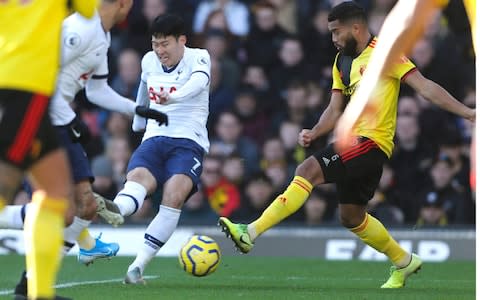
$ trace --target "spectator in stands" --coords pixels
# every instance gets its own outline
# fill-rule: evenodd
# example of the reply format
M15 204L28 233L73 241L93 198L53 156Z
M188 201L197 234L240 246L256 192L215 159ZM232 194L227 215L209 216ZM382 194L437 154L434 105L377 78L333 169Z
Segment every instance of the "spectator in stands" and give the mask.
M290 121L297 124L303 128L310 128L314 126L318 120L319 112L311 112L308 108L307 103L308 97L308 92L307 87L303 81L299 80L291 80L286 87L284 99L286 104L286 109L279 112L273 117L272 124L272 132L278 132L280 124L285 121Z
M279 109L278 105L270 86L269 80L263 67L259 65L246 65L243 75L242 82L245 86L252 88L257 100L259 109L267 114L270 114Z
M306 225L311 226L322 225L329 221L328 220L326 215L327 211L328 202L324 196L317 190L313 190L309 198L306 202L304 207L305 221Z
M232 112L222 112L218 118L215 125L215 134L211 141L210 153L225 157L230 155L235 152L239 154L244 160L245 169L247 177L257 171L259 167L259 158L258 149L255 143L247 137L242 136L242 125L240 122L238 117Z
M112 162L113 170L113 175L112 177L116 185L120 187L124 184L126 177L126 171L127 165L131 155L131 149L128 141L126 137L119 137L111 137L107 140L106 149L105 153L108 159Z
M234 90L227 86L222 68L220 62L215 58L211 57L210 85L209 108L209 116L207 128L211 131L213 125L216 121L221 113L227 111L231 110L233 104L235 93L234 95Z
M395 187L395 176L394 172L387 162L383 167L383 171L377 188L372 198L367 205L367 211L372 215L378 219L384 224L389 225L401 225L404 221L404 215L401 209L395 206L403 200L399 198L398 192Z
M258 146L262 144L265 140L266 132L265 128L268 128L270 122L268 116L264 112L260 110L258 106L258 102L253 91L247 89L239 91L235 97L233 105L233 111L238 117L240 121L243 125L243 129L242 134L247 137L253 140Z
M280 60L280 63L271 70L269 76L272 89L280 96L282 96L293 77L299 81L306 81L309 79L319 78L319 73L317 67L305 62L303 46L300 40L297 36L287 36L282 42L279 50L277 53Z
M247 182L245 188L245 194L243 197L241 208L231 216L236 220L241 220L248 221L255 218L259 217L265 208L270 204L271 198L274 192L274 189L271 181L265 174L260 172L253 175Z
M201 177L202 187L212 209L216 212L218 216L230 216L240 205L240 190L222 174L222 167L223 161L222 157L209 155L204 158L203 165L203 171Z
M416 225L417 227L434 226L444 226L448 224L448 219L447 214L445 210L443 200L439 198L438 194L434 192L429 192L425 197L420 208L419 215Z
M247 39L244 44L244 48L246 52L246 62L251 65L255 65L263 67L268 73L279 62L279 58L273 53L277 53L280 47L282 40L288 35L287 32L278 25L276 17L276 10L274 6L266 0L260 0L252 6L253 21L253 25Z
M139 85L141 70L141 59L139 55L135 50L129 48L122 51L119 56L117 62L118 74L114 78L112 82L111 87L122 96L132 99L136 98L138 86Z
M328 29L328 17L329 9L321 6L319 8L311 19L305 31L301 35L302 43L305 49L305 54L306 60L317 68L317 72L321 75L321 86L325 88L330 88L331 76L331 66L337 51L332 42L331 41L331 34Z
M183 225L209 225L211 226L215 224L218 218L218 214L212 209L206 198L203 191L199 190L188 199L185 203L182 209L182 213L180 217L179 223Z
M127 32L126 46L134 49L143 57L144 54L152 50L151 41L150 25L157 16L165 14L169 9L168 0L143 0L140 13L138 14L133 14L129 19L129 24Z
M242 3L236 0L203 0L199 4L195 13L193 27L194 33L201 33L205 28L205 24L208 23L208 18L211 17L211 13L215 11L220 11L224 15L224 19L229 30L236 36L243 37L247 35L249 31L249 12L247 7Z
M429 177L430 181L419 194L416 200L417 204L410 207L410 215L414 212L418 214L420 210L419 204L422 202L429 197L431 202L433 198L440 203L445 212L448 223L465 223L465 212L462 199L466 196L461 192L455 189L452 183L453 175L453 163L450 158L441 155L434 163L429 171Z
M412 207L416 207L414 198L419 189L425 184L426 172L430 166L433 155L431 150L426 146L426 141L420 138L420 133L417 120L414 116L408 115L399 115L397 119L396 136L396 146L392 155L390 162L396 176L396 185L400 193L401 200L400 207L405 213L405 220L412 223L416 221L416 212L408 208Z
M108 199L114 199L118 191L118 187L115 183L113 179L113 168L111 160L104 155L100 155L93 159L91 163L92 167L92 172L95 178L94 182L92 184L93 191L99 194Z
M243 160L238 154L233 153L225 158L224 157L222 169L222 174L226 179L234 184L241 190L243 190L245 178L245 168Z
M297 139L298 135L302 129L299 124L289 121L285 121L280 124L279 135L281 141L286 152L286 159L288 163L296 166L303 161L306 157L306 149L298 144Z
M205 36L200 47L205 49L209 52L211 59L216 59L220 64L221 69L222 73L222 80L226 86L234 92L237 87L240 80L240 69L237 62L232 59L230 55L230 46L231 48L230 39L224 31L217 29L209 29L205 34Z
M399 97L399 101L397 109L397 114L398 116L407 115L414 116L412 117L418 118L421 109L416 98L409 96L401 96L403 97Z

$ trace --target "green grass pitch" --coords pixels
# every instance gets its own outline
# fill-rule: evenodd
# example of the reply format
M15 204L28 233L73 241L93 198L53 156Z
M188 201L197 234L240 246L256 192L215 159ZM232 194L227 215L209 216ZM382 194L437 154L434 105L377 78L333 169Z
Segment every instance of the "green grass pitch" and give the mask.
M74 257L67 257L64 261L58 282L60 286L57 290L59 295L72 297L79 300L116 299L134 300L179 299L276 299L405 299L475 299L475 262L463 262L425 263L421 271L410 278L406 287L399 290L383 290L378 287L388 278L388 263L352 261L346 262L333 262L317 259L297 258L257 257L239 255L237 256L223 257L218 270L210 276L197 278L183 272L175 258L156 258L149 266L145 274L149 278L146 286L128 286L121 283L126 269L132 258L126 257L117 257L111 260L98 261L89 267L78 264ZM11 291L23 267L24 259L20 255L0 256L0 299L12 299Z

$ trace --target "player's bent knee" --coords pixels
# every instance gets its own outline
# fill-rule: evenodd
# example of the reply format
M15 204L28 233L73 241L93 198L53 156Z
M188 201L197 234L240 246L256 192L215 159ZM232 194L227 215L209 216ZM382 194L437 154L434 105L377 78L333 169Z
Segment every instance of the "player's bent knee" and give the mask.
M300 176L304 178L310 182L314 186L325 182L323 172L317 160L312 156L303 161L296 169L295 174L295 175Z
M156 189L157 187L157 183L155 178L148 169L142 167L138 167L128 172L127 177L127 181L133 181L138 183L145 187L145 190L146 188L148 194L149 194L153 193Z

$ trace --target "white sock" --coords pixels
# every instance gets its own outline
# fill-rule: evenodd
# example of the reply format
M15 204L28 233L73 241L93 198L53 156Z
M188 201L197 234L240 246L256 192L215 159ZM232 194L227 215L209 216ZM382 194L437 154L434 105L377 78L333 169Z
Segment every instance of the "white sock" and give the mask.
M0 228L5 229L23 229L23 227L25 216L30 204L24 205L11 205L5 206L1 212L0 210Z
M146 189L140 184L136 182L132 181L127 181L124 186L124 187L117 195L114 200L115 204L119 207L120 213L124 216L128 216L134 213L142 206L147 193Z
M130 271L136 267L140 268L142 275L146 266L168 240L170 238L177 226L181 211L181 210L161 205L158 213L149 225L146 230L144 238L145 238L144 243L138 252L135 261L129 266L128 271Z
M66 228L64 230L64 248L63 250L65 255L74 245L75 245L76 241L82 230L86 228L90 225L91 221L82 219L76 216L75 216L72 224Z

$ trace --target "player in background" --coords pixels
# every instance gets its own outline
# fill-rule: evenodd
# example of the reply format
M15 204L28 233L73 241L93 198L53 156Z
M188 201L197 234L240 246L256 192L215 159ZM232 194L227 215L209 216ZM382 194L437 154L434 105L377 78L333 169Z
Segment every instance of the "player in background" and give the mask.
M33 206L27 217L25 226L26 262L29 273L28 299L54 299L54 284L59 265L60 248L62 244L64 223L70 224L72 216L66 214L72 185L65 151L61 148L48 114L49 99L54 91L60 57L60 45L61 23L68 12L67 1L40 0L20 1L7 0L0 3L0 172L0 210L7 203L11 202L14 194L25 174L31 175L31 181L37 190L33 196ZM97 4L96 0L69 1L77 11L87 17L92 17ZM48 240L44 237L48 231ZM56 172L51 172L54 165Z
M343 149L348 146L351 137L353 132L353 128L362 113L367 113L374 116L376 112L376 108L374 104L375 88L381 77L385 75L394 66L396 61L405 54L410 53L417 40L422 36L428 23L431 19L440 9L448 4L449 0L400 0L388 15L382 27L379 37L377 45L371 56L371 62L363 77L362 85L358 89L353 97L351 104L347 105L343 115L338 122L335 131L338 149ZM478 47L477 45L476 26L476 0L464 0L464 5L471 24L472 38L475 51ZM472 136L471 165L471 187L475 188L475 128ZM475 121L474 117L471 121Z
M323 183L336 183L339 205L339 215L342 225L356 235L366 244L387 256L393 264L390 277L381 288L402 288L410 275L420 269L423 261L415 254L406 252L392 237L380 221L366 213L366 205L372 197L381 177L383 164L392 154L395 127L398 95L401 81L406 83L425 98L442 108L465 118L470 119L474 117L475 111L461 104L440 86L422 76L409 59L398 60L381 83L379 92L382 96L378 104L377 118L361 115L354 128L355 136L344 151L336 151L333 143L308 158L297 167L294 178L284 193L278 196L257 220L249 224L236 224L225 218L220 218L219 224L240 250L245 253L251 250L257 237L295 212L301 207L309 196L313 187ZM332 69L333 77L332 95L328 106L313 129L303 129L299 135L299 144L307 148L312 141L332 130L357 86L363 84L362 74L376 45L376 38L369 33L365 11L355 2L343 2L332 9L328 18L328 27L332 34L332 41L339 51Z
M179 16L168 14L156 17L151 26L153 51L148 52L142 59L142 74L136 101L140 105L148 105L152 108L169 114L169 127L162 127L156 122L135 115L132 126L134 131L145 131L142 142L132 155L127 168L127 180L123 188L113 201L123 216L129 216L136 212L142 205L146 196L152 194L158 187L164 189L159 211L147 228L144 237L144 243L140 247L135 260L129 267L125 279L125 283L132 284L144 283L142 275L147 264L168 240L177 226L182 206L186 199L197 190L202 168L203 157L210 147L206 125L209 111L210 57L206 50L186 47L185 23Z
M108 74L107 53L110 43L110 29L116 24L125 19L132 5L133 0L103 0L97 13L90 21L77 13L70 16L63 22L62 34L63 48L62 62L57 84L57 91L52 100L50 107L50 114L52 122L60 136L62 145L66 148L74 182L74 196L77 206L77 214L72 223L64 232L64 248L65 252L69 251L77 240L79 244L79 261L89 265L95 258L115 256L119 248L117 243L108 244L92 238L86 229L96 215L97 205L91 186L93 178L88 159L80 142L87 140L88 131L76 116L70 105L77 93L85 87L87 97L91 102L107 109L117 111L131 115L137 114L147 118L151 118L161 125L168 121L166 114L137 104L129 99L122 97L109 87L107 81ZM22 209L30 210L28 204L25 208L21 206L9 207L11 217L18 219L12 223L21 224ZM26 290L26 281L24 277L16 287L16 294L24 294ZM110 221L117 224L123 222L121 215L110 214Z

